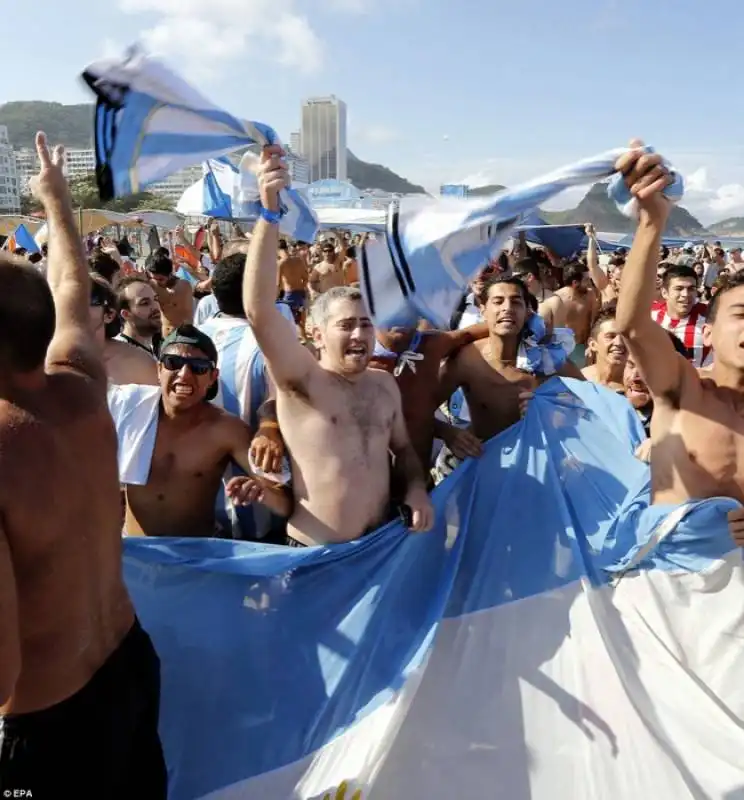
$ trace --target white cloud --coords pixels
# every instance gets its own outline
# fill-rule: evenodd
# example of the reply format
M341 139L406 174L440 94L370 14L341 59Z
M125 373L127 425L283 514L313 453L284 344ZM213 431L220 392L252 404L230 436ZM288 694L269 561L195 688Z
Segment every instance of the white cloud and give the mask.
M379 145L391 143L399 139L399 133L394 128L379 124L372 124L374 125L364 126L359 129L354 129L354 137L372 145Z
M211 0L206 4L201 0L118 0L119 8L126 13L146 15L153 19L141 32L141 40L146 48L169 59L174 66L193 79L211 79L222 75L246 56L270 60L309 75L316 73L323 67L326 49L305 13L316 13L316 0ZM370 9L369 0L321 0L322 8L359 14Z

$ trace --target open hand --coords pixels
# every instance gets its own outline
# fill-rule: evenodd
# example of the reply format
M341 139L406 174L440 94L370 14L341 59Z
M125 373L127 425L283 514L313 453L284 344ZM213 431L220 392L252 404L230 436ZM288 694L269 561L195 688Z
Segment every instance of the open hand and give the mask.
M641 140L635 139L630 142L630 151L618 159L615 169L623 174L627 188L637 201L641 211L646 213L654 222L665 223L671 209L671 204L662 191L673 182L673 177L664 165L662 156L656 153L647 153L642 149L643 145Z
M482 453L482 445L480 440L471 432L466 429L451 426L445 435L444 442L450 450L458 459L463 460L469 457L478 458Z
M279 192L289 184L289 174L284 158L285 153L279 145L274 145L263 148L261 159L256 171L260 197L263 207L276 212L279 208Z
M284 446L282 438L278 433L272 434L259 430L252 440L250 448L250 456L255 467L266 473L279 474L282 469L282 461L284 454Z
M62 202L71 206L69 187L63 170L64 164L64 148L60 145L55 147L54 152L50 155L46 136L42 131L36 134L36 148L41 171L29 181L29 187L33 195L46 207L53 204Z
M258 478L250 476L237 476L230 479L226 485L225 491L227 496L235 506L246 506L256 502L262 502L264 495L264 487Z
M423 486L415 486L408 490L404 503L410 508L412 515L412 522L410 526L410 530L416 532L422 532L430 530L434 523L434 510L427 492Z

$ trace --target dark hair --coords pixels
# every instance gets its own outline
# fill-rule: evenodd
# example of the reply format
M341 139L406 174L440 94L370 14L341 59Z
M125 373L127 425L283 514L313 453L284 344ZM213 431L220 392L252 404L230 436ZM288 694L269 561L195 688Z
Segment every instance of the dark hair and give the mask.
M146 269L153 274L160 276L167 277L173 274L173 263L167 253L160 252L165 248L160 248L148 258L148 263L146 263Z
M617 267L624 267L626 260L623 254L616 254L611 257L609 261L609 268L613 269Z
M537 301L531 294L522 280L516 276L512 276L494 275L483 283L476 296L478 303L481 307L485 306L488 299L491 288L496 285L503 284L515 286L519 288L522 294L526 309L527 308L537 312Z
M661 251L661 255L662 261L666 261L666 259L668 259L670 252L669 248L665 246L662 246Z
M113 282L114 277L120 269L120 265L108 254L96 247L89 258L89 270L99 275L110 283Z
M242 300L242 287L246 261L245 254L236 253L219 260L212 274L212 289L220 312L233 316L245 317L245 313Z
M20 373L27 373L43 366L49 346L54 335L56 323L55 307L51 291L45 278L36 268L21 260L0 252L0 363L4 370Z
M596 339L601 325L605 322L616 319L617 307L617 300L612 300L601 307L597 316L591 328L589 336L591 338Z
M278 248L280 250L284 251L288 251L288 245L286 239L281 238L283 239L279 239Z
M43 256L38 252L34 252L29 254L27 261L31 264L36 264L42 262Z
M104 316L107 311L114 311L115 315L113 320L109 322L104 322L104 326L105 338L108 340L113 339L121 330L121 321L118 312L118 303L116 294L111 284L98 274L90 272L91 284L91 299L96 300L98 304L102 306L104 310Z
M128 257L132 254L133 250L131 245L125 237L116 243L116 248L120 255L124 257Z
M713 296L707 308L706 319L707 323L714 323L717 315L719 302L721 297L733 289L744 286L744 272L739 272L731 276L726 276L728 279L726 283L720 287L718 291Z
M563 286L569 286L575 283L581 283L589 268L581 264L573 264L564 269L563 277Z
M665 272L663 277L662 284L665 289L669 287L671 280L677 278L690 279L697 283L698 277L693 268L685 265L671 265Z
M123 277L117 282L115 291L116 293L116 303L119 310L130 310L129 304L129 300L126 295L126 288L137 283L142 283L150 286L150 282L143 275L135 274L133 275L127 275Z
M540 281L540 267L536 260L532 258L525 258L518 261L514 266L512 271L514 276L530 275L537 280Z
M352 259L356 259L357 256L356 251L356 247L352 245L348 247L347 247L345 253L346 257Z

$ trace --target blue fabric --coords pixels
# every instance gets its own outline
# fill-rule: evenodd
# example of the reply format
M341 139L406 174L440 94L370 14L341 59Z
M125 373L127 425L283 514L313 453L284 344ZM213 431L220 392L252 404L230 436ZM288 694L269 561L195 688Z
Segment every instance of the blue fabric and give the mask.
M527 241L547 248L561 258L569 258L581 250L586 238L583 225L567 226L561 225L551 226L536 213L536 211L525 215L516 231L524 231Z
M404 198L390 206L385 237L366 242L361 253L361 284L369 310L377 328L414 326L422 316L437 328L445 328L468 283L500 250L524 217L567 188L597 181L614 175L614 163L628 150L617 149L555 171L514 189L501 191L490 197L470 200L451 198L426 199ZM620 176L614 176L608 185L609 194L629 217L637 213ZM665 191L670 200L677 201L683 194L683 180L675 174L675 181Z
M33 237L25 226L24 224L20 224L16 229L12 235L15 240L16 248L23 248L30 253L38 253L40 251Z
M585 577L598 584L609 582L622 560L646 539L664 511L642 512L647 503L648 467L631 455L642 435L617 401L581 382L555 378L539 389L524 420L489 442L481 459L467 461L432 493L438 521L432 533L411 536L396 522L356 542L323 548L288 548L215 540L126 539L125 576L142 622L153 638L162 662L161 731L168 765L172 800L187 800L247 778L264 774L316 752L387 700L425 660L439 621L551 591ZM705 502L691 512L658 552L641 563L640 569L657 569L669 563L682 570L699 570L735 547L724 533L726 503Z
M94 126L96 149L96 171L100 196L104 201L138 192L185 167L218 158L253 145L263 147L281 143L275 131L264 123L241 120L218 108L158 61L132 47L123 59L102 61L91 65L84 71L83 78L97 98ZM291 187L280 192L284 218L281 231L304 241L313 241L317 232L317 219L305 198ZM238 219L242 216L243 208L232 208L232 202L219 187L213 174L204 177L204 193L211 196L207 200L223 218L229 212Z

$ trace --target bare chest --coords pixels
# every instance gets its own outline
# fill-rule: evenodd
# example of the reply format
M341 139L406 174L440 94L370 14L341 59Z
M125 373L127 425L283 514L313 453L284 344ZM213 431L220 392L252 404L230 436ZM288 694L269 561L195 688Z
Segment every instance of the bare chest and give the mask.
M161 421L159 425L156 443L147 484L150 489L162 490L166 488L177 487L180 492L199 484L212 485L218 483L227 467L228 455L214 440L207 425L188 432L176 431Z
M507 366L496 370L484 361L480 364L473 364L462 386L467 400L476 433L482 437L489 438L518 421L520 417L519 406L519 397L522 392L532 391L538 387L534 377L513 367Z

